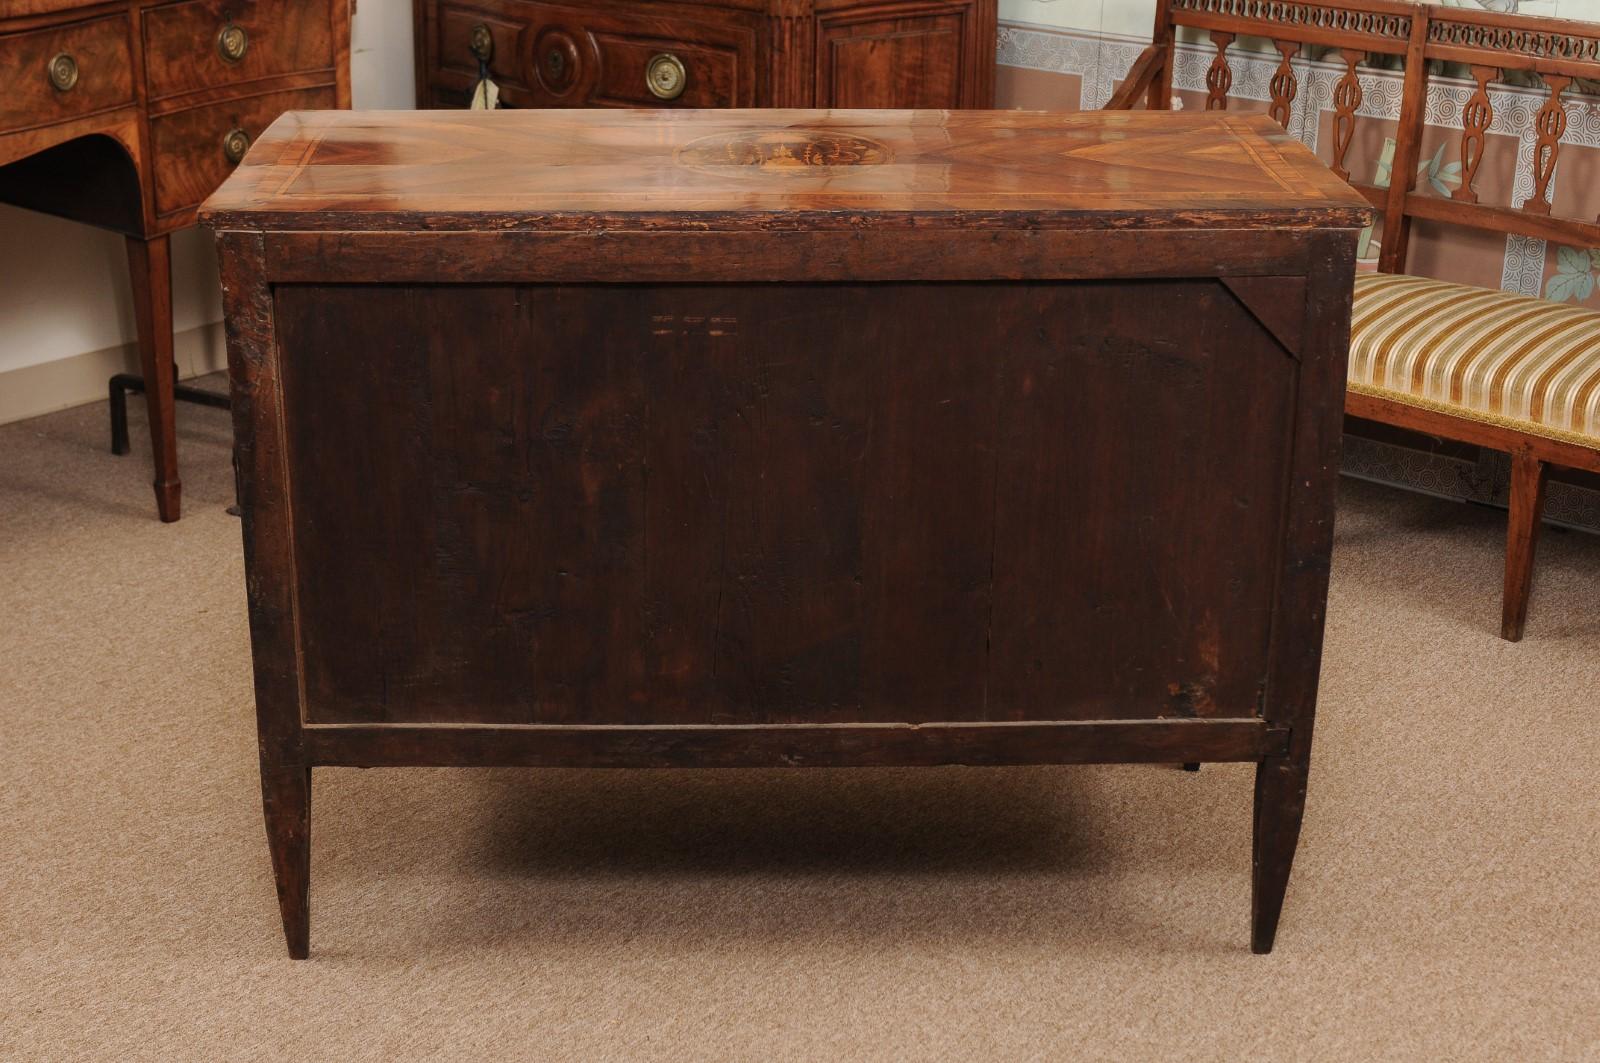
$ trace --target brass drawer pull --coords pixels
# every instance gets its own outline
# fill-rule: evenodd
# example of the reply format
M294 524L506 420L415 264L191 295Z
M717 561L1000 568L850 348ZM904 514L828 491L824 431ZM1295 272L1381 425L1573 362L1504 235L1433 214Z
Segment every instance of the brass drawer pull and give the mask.
M246 54L249 44L248 32L242 27L231 22L222 26L216 37L216 48L223 61L231 64L239 62Z
M492 33L486 24L480 23L472 27L469 37L469 48L472 54L483 63L492 60L494 51L494 42Z
M251 139L248 133L241 128L235 128L227 133L223 139L223 154L230 164L236 164L240 162L250 147Z
M74 88L79 79L79 67L74 57L64 52L54 56L48 63L47 72L50 83L57 91L66 92Z
M645 73L646 83L650 92L658 98L664 100L674 100L682 95L686 87L687 76L685 66L679 58L669 53L659 53L649 60Z

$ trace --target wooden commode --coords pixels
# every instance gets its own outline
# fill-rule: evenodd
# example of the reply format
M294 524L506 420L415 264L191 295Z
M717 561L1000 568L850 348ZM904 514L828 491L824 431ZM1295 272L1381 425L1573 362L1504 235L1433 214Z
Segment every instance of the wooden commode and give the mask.
M295 113L279 119L202 211L217 235L224 281L267 826L290 953L307 955L310 769L319 765L812 766L1248 761L1256 770L1253 946L1271 948L1302 816L1322 639L1356 236L1371 214L1364 202L1267 117L1218 114L750 110Z

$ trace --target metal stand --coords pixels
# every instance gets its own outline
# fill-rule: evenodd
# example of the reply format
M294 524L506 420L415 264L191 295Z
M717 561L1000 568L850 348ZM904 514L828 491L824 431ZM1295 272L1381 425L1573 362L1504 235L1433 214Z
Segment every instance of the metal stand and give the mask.
M120 373L112 376L109 381L110 426L111 432L111 452L116 455L126 455L130 450L127 422L127 402L126 397L128 393L143 393L145 389L144 378L136 374ZM231 408L228 395L208 391L182 384L174 384L174 399L220 409Z

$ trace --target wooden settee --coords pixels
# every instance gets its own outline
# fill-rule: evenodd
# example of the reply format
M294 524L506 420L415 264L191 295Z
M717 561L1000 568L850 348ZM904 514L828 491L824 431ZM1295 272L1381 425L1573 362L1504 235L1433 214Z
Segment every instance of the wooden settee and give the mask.
M1567 107L1600 76L1600 25L1383 0L1314 3L1301 0L1159 0L1154 36L1108 104L1108 108L1171 107L1178 30L1214 52L1204 76L1206 108L1227 108L1243 37L1270 43L1267 110L1287 128L1306 95L1291 59L1303 55L1334 64L1328 160L1381 214L1381 249L1376 272L1357 275L1346 408L1348 415L1509 453L1513 465L1501 636L1515 642L1523 634L1547 469L1551 464L1600 473L1600 313L1568 304L1405 274L1414 220L1555 242L1566 259L1600 246L1600 222L1554 214L1551 194L1569 120ZM1404 70L1388 185L1354 181L1346 163L1358 124L1380 120L1361 113L1377 67ZM1444 195L1418 182L1425 128L1436 128L1447 115L1429 113L1429 80L1449 77L1467 94L1465 105L1448 113L1454 142L1443 147L1456 186ZM1526 145L1522 192L1506 203L1480 202L1475 183L1486 154L1517 150L1513 136ZM1496 84L1510 77L1542 93L1541 107L1495 109ZM1600 182L1598 167L1566 174L1568 182ZM1600 273L1600 251L1589 251L1595 271Z

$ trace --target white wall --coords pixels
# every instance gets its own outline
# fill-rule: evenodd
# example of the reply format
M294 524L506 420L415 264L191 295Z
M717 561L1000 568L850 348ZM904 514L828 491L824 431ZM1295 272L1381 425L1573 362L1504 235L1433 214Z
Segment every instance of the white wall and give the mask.
M999 18L1002 23L1017 23L1137 37L1148 36L1152 29L1156 7L1155 0L999 0Z
M118 235L6 206L0 206L0 373L131 343L136 337L123 239ZM352 70L354 105L359 108L411 108L414 95L411 0L360 0L352 30ZM173 237L174 303L175 331L181 332L221 320L215 259L208 234L190 229Z
M352 56L353 104L358 109L412 109L415 95L412 0L359 0L352 30Z

